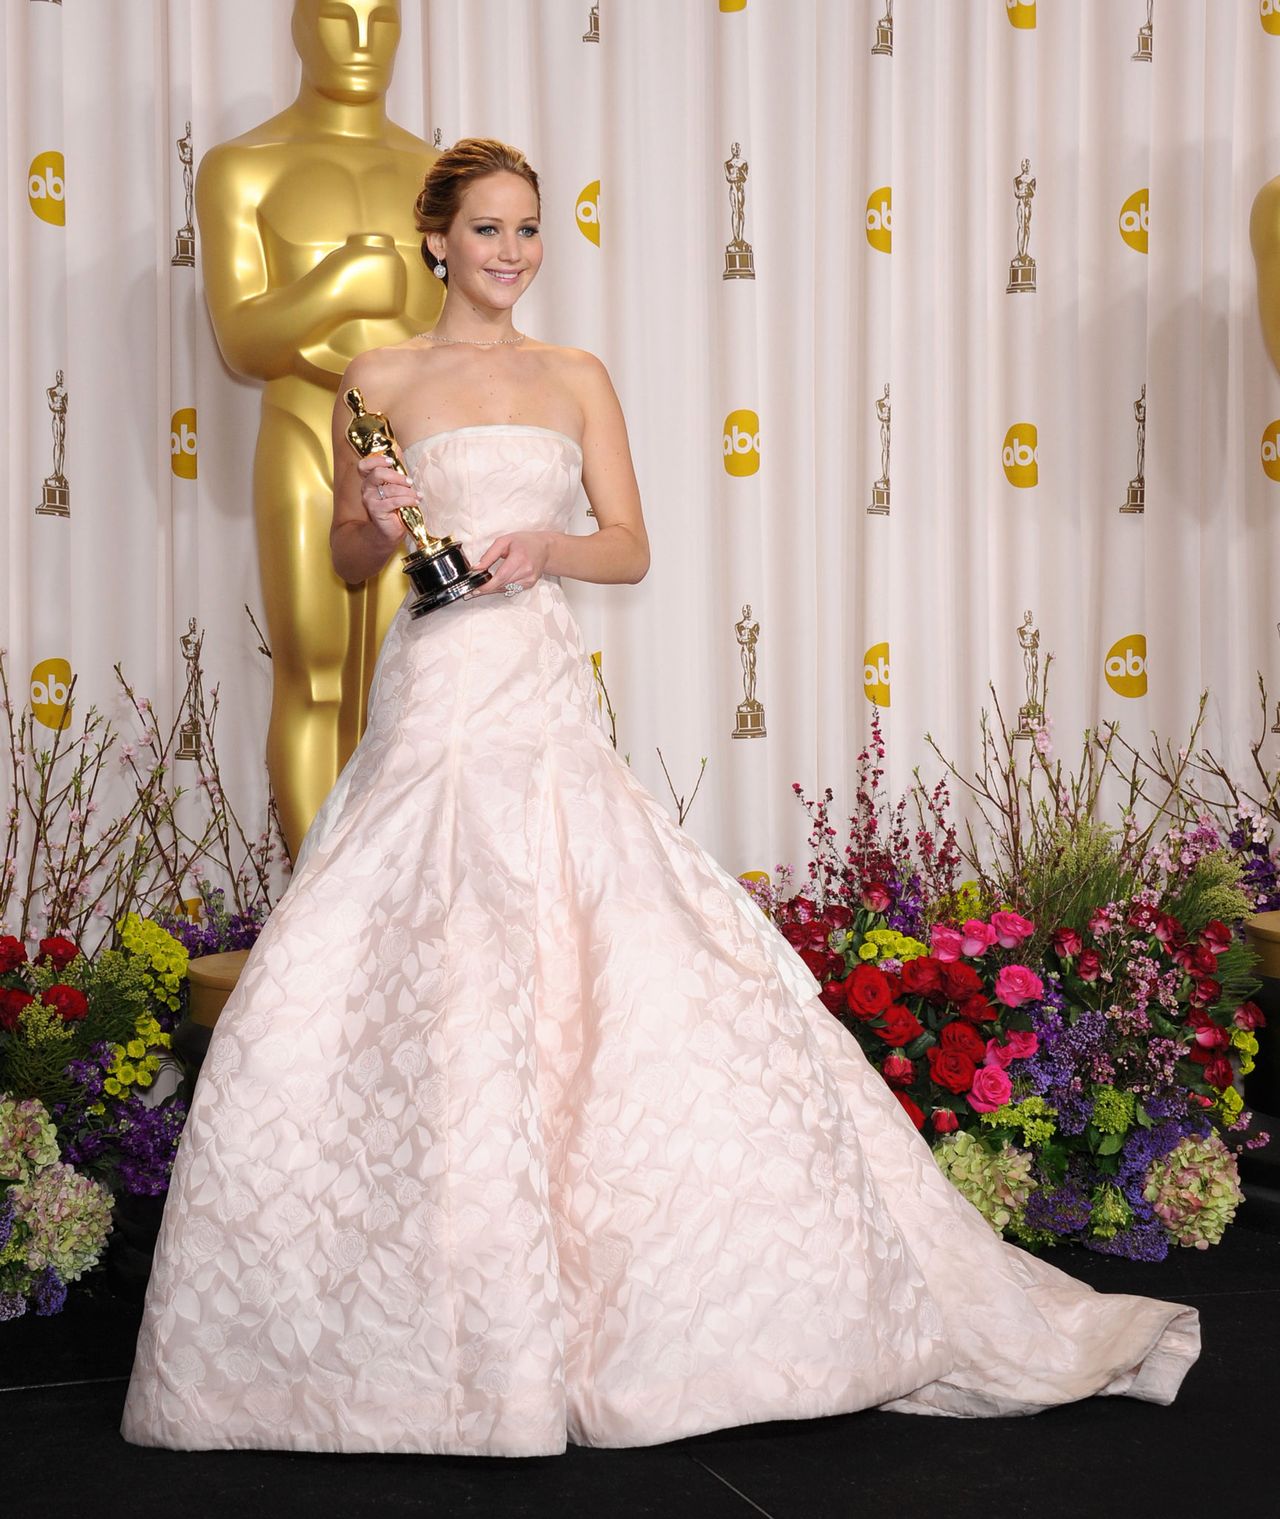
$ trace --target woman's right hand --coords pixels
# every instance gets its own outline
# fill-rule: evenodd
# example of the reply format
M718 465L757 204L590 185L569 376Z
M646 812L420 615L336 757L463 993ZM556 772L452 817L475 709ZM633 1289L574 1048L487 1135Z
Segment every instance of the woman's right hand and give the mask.
M407 531L399 515L399 509L412 505L421 506L421 497L410 481L387 463L385 455L372 454L358 460L356 466L360 476L361 501L370 520L388 542L397 543Z

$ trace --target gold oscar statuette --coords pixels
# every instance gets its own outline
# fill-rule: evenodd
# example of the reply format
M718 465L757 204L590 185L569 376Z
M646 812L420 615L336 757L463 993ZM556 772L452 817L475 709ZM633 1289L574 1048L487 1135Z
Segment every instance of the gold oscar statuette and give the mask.
M418 594L410 606L411 616L416 619L469 595L492 578L490 571L471 569L460 545L449 535L439 539L428 533L422 513L414 506L402 507L398 513L405 528L418 547L402 560L402 569ZM388 465L409 480L408 473L396 447L393 428L385 414L366 411L361 391L353 386L343 396L354 416L345 433L356 453L364 458L377 453L385 456Z
M297 97L281 111L198 157L193 199L205 293L218 345L230 369L261 383L261 413L253 465L253 501L266 628L273 655L267 764L285 839L292 855L365 728L368 685L383 636L404 598L405 584L395 560L360 586L346 585L333 568L328 539L333 510L333 407L349 363L368 350L397 345L435 326L445 289L423 263L413 207L435 154L430 143L388 119L386 96L401 35L401 0L292 0L292 5L242 6L244 48L280 49L288 25L301 74Z

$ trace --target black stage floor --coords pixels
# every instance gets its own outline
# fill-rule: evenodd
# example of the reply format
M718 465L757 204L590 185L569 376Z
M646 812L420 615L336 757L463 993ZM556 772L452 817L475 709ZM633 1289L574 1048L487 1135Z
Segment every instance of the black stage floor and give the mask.
M238 1519L417 1514L501 1519L548 1515L658 1516L662 1519L836 1519L883 1515L901 1519L1044 1519L1158 1515L1165 1519L1249 1509L1280 1511L1277 1451L1280 1441L1280 1243L1274 1213L1249 1202L1219 1248L1179 1251L1162 1265L1143 1265L1062 1249L1047 1258L1102 1291L1136 1292L1195 1304L1202 1314L1204 1349L1173 1407L1161 1408L1120 1398L1098 1398L1024 1419L958 1420L866 1412L817 1420L740 1427L660 1446L614 1452L572 1447L561 1457L521 1459L306 1455L265 1452L183 1453L132 1448L117 1434L139 1309L102 1289L73 1296L62 1316L24 1319L0 1327L0 1501L6 1513L52 1519L86 1515Z

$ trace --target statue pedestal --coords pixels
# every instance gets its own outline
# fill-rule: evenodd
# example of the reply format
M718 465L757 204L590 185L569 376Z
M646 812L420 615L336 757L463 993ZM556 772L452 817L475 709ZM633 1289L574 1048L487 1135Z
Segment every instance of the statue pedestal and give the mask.
M736 724L732 734L733 738L751 738L766 735L764 708L760 702L748 700L738 704Z
M219 1015L238 981L249 954L248 949L195 957L188 965L189 1011L173 1034L172 1049L184 1068L184 1096L189 1103Z

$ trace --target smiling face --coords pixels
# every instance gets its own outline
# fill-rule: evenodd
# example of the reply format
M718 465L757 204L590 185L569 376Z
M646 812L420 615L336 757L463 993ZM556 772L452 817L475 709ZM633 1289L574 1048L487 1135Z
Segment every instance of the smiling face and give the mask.
M543 250L539 230L538 199L531 185L520 175L502 171L476 180L464 192L458 212L446 234L430 233L427 239L429 250L437 258L443 256L448 272L448 288L452 295L465 297L467 302L486 310L510 309L534 278L542 262Z
M304 83L330 99L356 104L384 95L389 83L400 34L400 0L295 0L292 24L293 42L301 60Z

